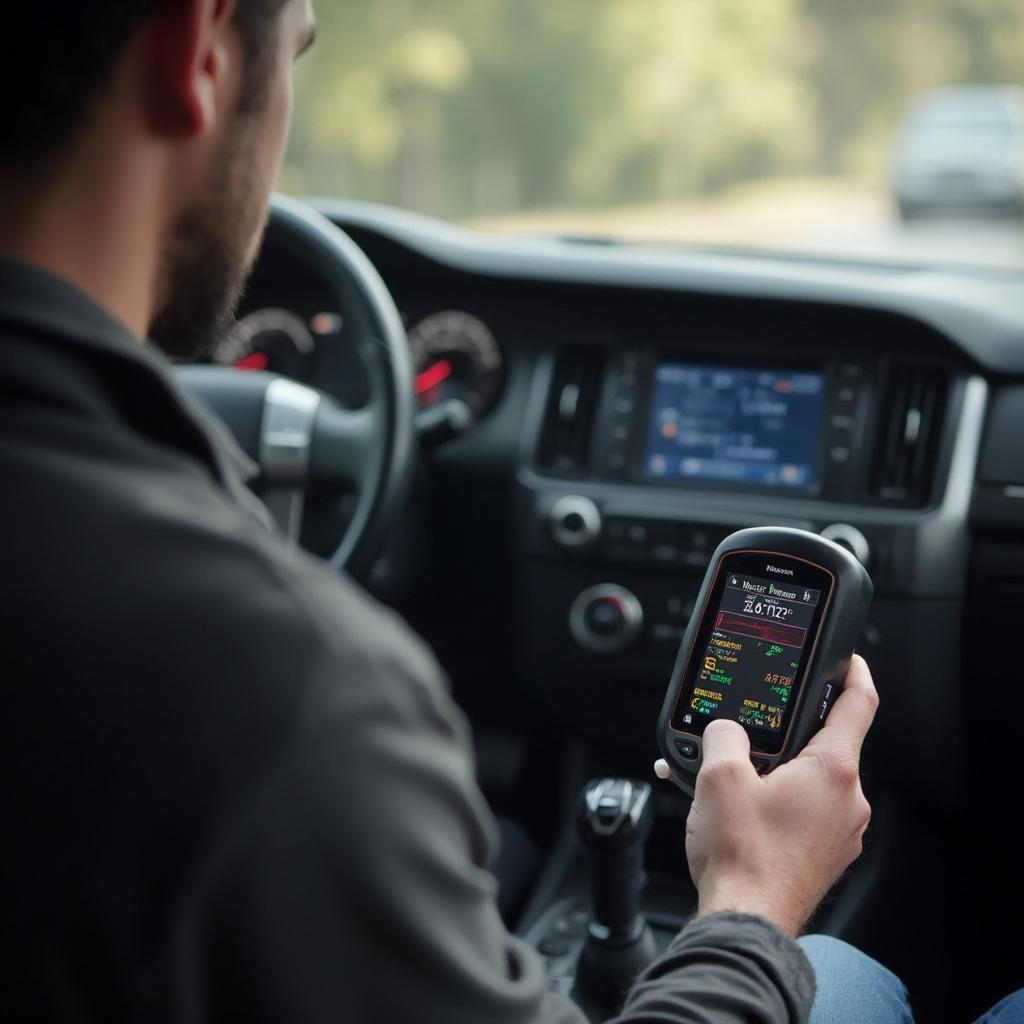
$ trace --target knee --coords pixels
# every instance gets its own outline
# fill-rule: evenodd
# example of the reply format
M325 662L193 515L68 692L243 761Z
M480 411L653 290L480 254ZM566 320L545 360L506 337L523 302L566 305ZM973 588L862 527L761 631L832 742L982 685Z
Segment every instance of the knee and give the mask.
M799 943L815 971L817 992L811 1018L814 1023L837 1020L856 1021L912 1021L912 1016L905 987L897 976L881 964L849 944L829 936L811 935L800 938Z
M978 1020L977 1024L1019 1024L1024 1021L1024 988L1005 998Z
M830 936L814 934L801 937L798 941L816 971L826 975L837 974L848 977L856 977L862 981L875 979L884 984L896 984L902 988L902 984L894 974L880 963L850 944Z

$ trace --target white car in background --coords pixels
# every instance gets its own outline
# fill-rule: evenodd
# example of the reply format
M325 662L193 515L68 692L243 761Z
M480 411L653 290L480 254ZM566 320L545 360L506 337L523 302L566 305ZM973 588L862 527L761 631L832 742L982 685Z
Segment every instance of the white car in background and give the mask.
M891 177L894 200L902 220L906 221L934 212L1010 214L1024 218L1024 88L1016 86L953 86L935 89L922 94L907 111L895 139L891 163Z

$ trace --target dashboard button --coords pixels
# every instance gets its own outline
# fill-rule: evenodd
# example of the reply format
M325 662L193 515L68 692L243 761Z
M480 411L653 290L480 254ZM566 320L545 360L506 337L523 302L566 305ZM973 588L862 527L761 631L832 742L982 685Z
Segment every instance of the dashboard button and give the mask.
M589 587L579 594L570 609L569 622L570 630L579 644L586 649L596 653L610 653L624 650L637 638L643 626L644 620L643 609L635 595L624 587L609 583Z
M605 535L608 540L615 541L620 541L624 539L626 534L626 521L620 518L616 517L606 519Z
M588 498L578 495L568 495L558 499L552 506L549 515L550 532L553 538L560 546L567 548L583 548L594 542L600 534L602 525L600 513L595 503Z
M608 636L613 635L623 627L624 619L623 611L619 603L612 599L597 600L587 608L585 614L585 620L589 629L597 636Z
M660 641L677 644L682 641L685 631L684 626L667 623L655 623L651 629L651 635L655 640Z
M606 545L603 549L603 553L606 558L615 561L620 561L635 562L643 560L645 556L643 549L628 545L622 544L615 545Z

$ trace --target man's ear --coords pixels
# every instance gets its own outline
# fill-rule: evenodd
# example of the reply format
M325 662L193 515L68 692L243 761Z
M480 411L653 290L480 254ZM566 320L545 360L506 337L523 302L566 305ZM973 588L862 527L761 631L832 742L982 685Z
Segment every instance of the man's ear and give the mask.
M149 108L154 127L158 132L180 138L196 138L206 135L216 124L227 96L232 95L231 78L239 74L236 34L232 23L237 0L177 0L160 4L146 30L148 37L146 51L149 58Z

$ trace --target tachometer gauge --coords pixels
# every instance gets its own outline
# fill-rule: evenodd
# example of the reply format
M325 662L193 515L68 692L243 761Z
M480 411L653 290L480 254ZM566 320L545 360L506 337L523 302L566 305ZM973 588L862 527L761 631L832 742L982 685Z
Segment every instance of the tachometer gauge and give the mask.
M424 408L448 399L461 399L477 417L489 410L497 398L502 376L502 355L495 337L482 321L466 312L446 311L428 316L413 327L408 335L416 377L415 382L418 404Z
M298 380L308 380L312 373L312 364L315 351L315 341L305 321L293 312L280 308L268 308L255 311L241 318L214 354L215 362L245 370L270 370Z

